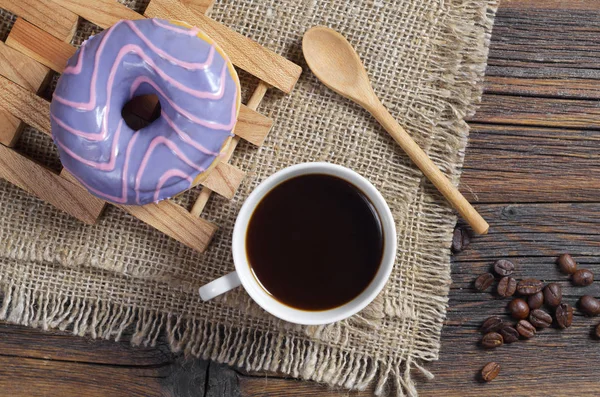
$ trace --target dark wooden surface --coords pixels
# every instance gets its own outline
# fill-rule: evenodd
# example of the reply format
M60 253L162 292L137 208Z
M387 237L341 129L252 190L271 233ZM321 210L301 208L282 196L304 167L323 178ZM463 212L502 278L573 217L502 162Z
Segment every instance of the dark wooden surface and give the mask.
M421 396L600 396L600 342L591 338L592 327L600 321L576 314L573 327L563 331L549 328L533 339L488 352L478 346L478 326L489 314L503 315L506 302L488 293L475 293L471 287L472 278L484 271L498 258L512 258L517 264L517 277L538 277L545 281L557 281L564 287L566 301L572 304L584 293L600 296L600 282L584 289L572 287L565 276L557 272L554 261L557 254L570 251L582 265L600 275L600 93L600 0L505 0L498 13L494 30L482 106L471 122L472 131L461 187L491 224L490 235L474 239L469 249L453 258L449 314L443 331L440 360L427 366L437 377L429 382L417 376ZM45 332L0 323L0 395L15 396L53 395L60 396L346 396L348 392L332 390L313 383L256 374L243 374L223 366L196 360L187 361L171 353L164 342L153 348L132 348L127 341L115 342L84 339L57 332ZM485 363L494 360L502 365L501 375L491 384L478 383L476 374ZM349 394L368 397L370 392Z

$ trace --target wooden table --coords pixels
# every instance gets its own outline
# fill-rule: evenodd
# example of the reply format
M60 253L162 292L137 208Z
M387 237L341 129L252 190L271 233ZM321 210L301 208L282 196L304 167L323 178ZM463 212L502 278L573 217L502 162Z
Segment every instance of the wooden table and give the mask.
M461 188L491 223L490 235L474 239L469 249L453 258L449 314L443 332L440 360L427 366L437 376L433 381L419 380L418 388L422 396L482 396L495 395L518 396L600 396L600 341L591 338L592 326L600 321L576 314L573 327L567 330L547 329L531 340L484 352L478 345L480 323L489 315L504 313L505 301L486 293L475 293L470 285L475 276L486 271L497 258L511 258L518 264L517 278L537 277L545 281L558 281L564 288L565 300L572 304L584 293L600 296L600 282L584 289L572 287L566 278L557 271L553 261L559 252L571 252L582 266L600 273L600 0L505 0L497 15L482 106L471 122L471 135ZM84 339L57 332L45 332L0 323L0 394L9 396L57 395L63 396L346 396L346 391L333 391L319 385L271 376L242 374L226 367L198 360L186 360L171 353L164 342L153 348L132 348L127 341L115 342ZM476 374L485 363L494 360L502 365L501 375L491 384L477 383Z

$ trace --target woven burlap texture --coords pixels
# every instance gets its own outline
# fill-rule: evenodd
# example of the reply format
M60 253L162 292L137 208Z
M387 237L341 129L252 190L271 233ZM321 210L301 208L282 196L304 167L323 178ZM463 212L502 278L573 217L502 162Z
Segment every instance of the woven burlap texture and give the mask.
M301 36L312 25L327 25L343 33L357 49L384 104L444 172L457 184L469 132L465 120L479 100L496 0L303 1L289 0L224 0L216 4L210 16L301 65L304 71L291 95L271 89L258 110L276 122L263 147L241 143L231 162L248 173L233 201L213 195L203 216L221 227L207 251L202 255L171 239L111 205L96 225L87 226L5 182L0 180L0 284L3 296L0 308L0 319L43 329L56 328L96 338L119 339L126 330L132 330L132 344L153 344L164 333L174 350L254 370L274 371L349 389L373 388L378 395L390 390L400 395L417 393L410 374L414 367L431 376L421 365L438 357L442 324L445 317L450 280L449 246L456 218L452 210L395 143L366 112L325 88L310 72L301 55ZM328 326L304 327L281 322L266 314L240 289L205 304L198 299L197 287L233 270L230 245L235 216L250 191L269 175L287 166L308 161L326 161L344 165L367 177L382 192L394 215L398 233L398 253L394 271L382 294L367 308L351 319ZM49 138L29 127L19 142L16 149L58 170L61 164ZM82 20L74 44L100 29ZM2 34L4 39L15 16L2 12ZM199 191L192 191L176 199L188 207ZM141 12L148 1L127 0L126 4ZM257 81L242 72L242 85L251 89Z

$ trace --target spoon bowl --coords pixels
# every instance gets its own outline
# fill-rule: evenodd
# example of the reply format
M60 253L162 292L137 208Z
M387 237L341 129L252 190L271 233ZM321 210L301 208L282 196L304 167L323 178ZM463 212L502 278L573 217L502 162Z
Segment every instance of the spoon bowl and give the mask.
M310 69L328 88L349 99L362 105L362 101L373 98L365 98L364 93L369 92L375 97L366 71L357 53L344 36L332 29L321 26L317 26L308 30L303 36L302 47L304 56Z

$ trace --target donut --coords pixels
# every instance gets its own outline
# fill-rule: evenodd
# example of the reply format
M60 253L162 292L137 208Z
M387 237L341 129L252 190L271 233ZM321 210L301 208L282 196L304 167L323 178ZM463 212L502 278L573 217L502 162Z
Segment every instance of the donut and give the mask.
M122 20L103 32L87 40L69 60L57 84L51 103L52 138L57 146L62 166L94 195L109 202L126 205L142 205L170 198L200 182L217 163L231 140L241 104L240 86L236 71L226 55L209 37L198 29L182 22L157 19L145 19L136 21ZM160 116L149 125L137 131L128 126L122 116L122 108L135 96L155 94L160 101L161 109Z

